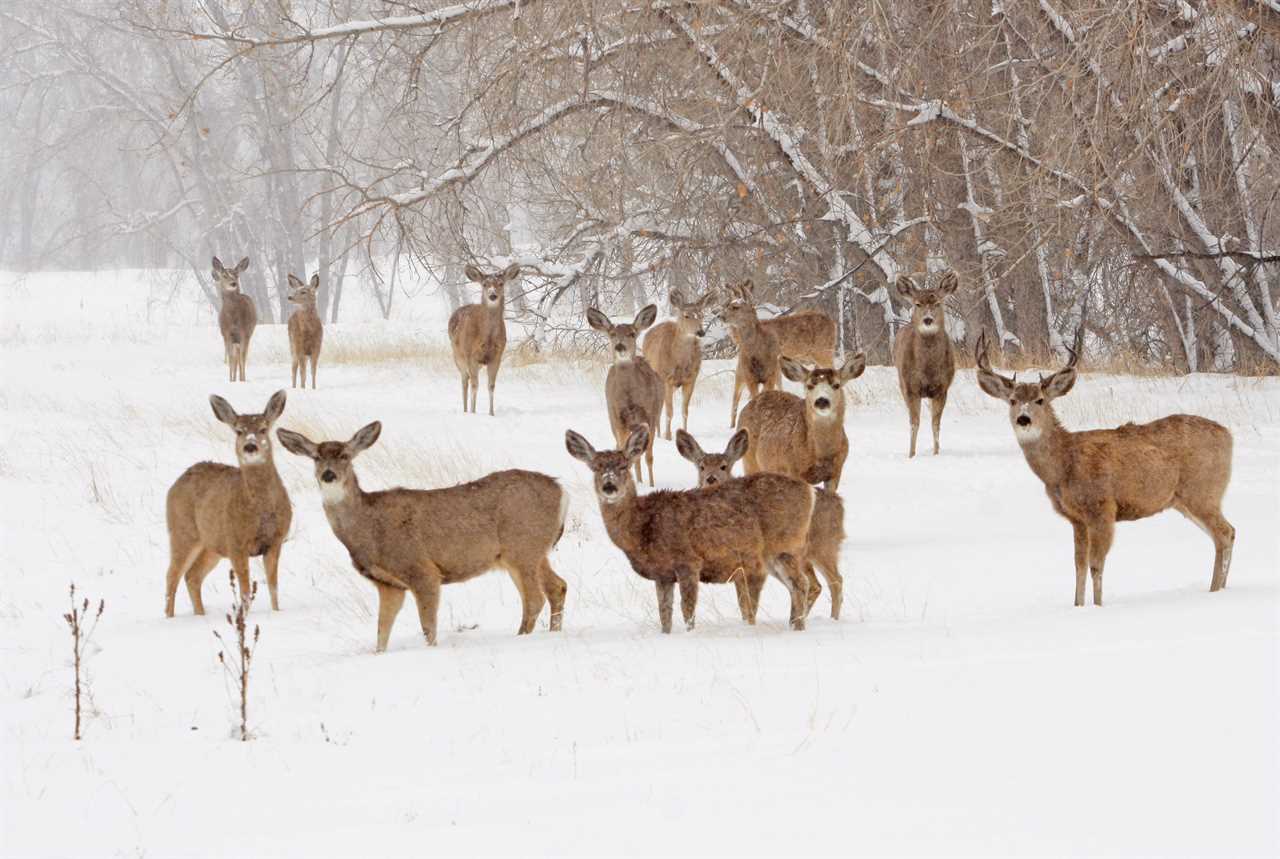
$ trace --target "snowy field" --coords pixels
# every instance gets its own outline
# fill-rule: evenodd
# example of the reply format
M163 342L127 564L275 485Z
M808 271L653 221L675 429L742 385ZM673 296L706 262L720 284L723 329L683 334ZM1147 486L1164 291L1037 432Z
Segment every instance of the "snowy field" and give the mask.
M1175 512L1121 526L1106 568L1106 607L1073 608L1072 535L1023 461L1003 409L960 372L945 416L942 455L906 459L907 423L891 368L873 367L854 384L846 421L852 447L843 482L847 516L845 619L831 622L825 592L803 634L787 630L784 589L768 582L757 628L742 625L731 587L702 588L697 631L659 635L652 585L637 578L605 536L586 470L563 450L566 427L609 447L601 364L508 363L498 380L497 418L460 413L458 378L443 347L443 303L425 289L394 325L359 320L328 328L318 390L292 390L279 426L341 440L372 419L383 421L382 439L356 462L364 488L440 487L514 465L554 474L572 493L569 526L551 561L570 586L563 633L515 637L520 599L503 573L443 590L439 647L425 648L412 607L401 613L387 653L374 656L376 592L354 572L325 519L309 462L274 450L296 512L281 564L281 612L254 604L262 637L250 697L251 743L233 740L234 697L215 658L230 599L225 562L205 582L206 617L194 617L181 587L174 619L163 617L166 488L197 459L233 462L232 433L214 419L206 399L217 392L242 411L257 411L290 377L285 328L260 325L250 353L247 384L228 384L213 318L174 281L110 274L0 277L0 448L3 785L0 856L19 856L866 855L1275 855L1280 852L1277 640L1280 561L1280 384L1276 379L1083 377L1057 411L1070 428L1104 427L1184 410L1218 419L1235 432L1235 468L1224 511L1239 532L1227 591L1209 594L1212 543ZM63 621L69 581L107 606L88 659L91 699L83 743L72 743L70 637ZM699 386L689 427L707 450L726 443L730 365L712 361ZM695 469L660 440L655 470L661 487L691 486ZM362 319L358 295L343 298L352 320Z

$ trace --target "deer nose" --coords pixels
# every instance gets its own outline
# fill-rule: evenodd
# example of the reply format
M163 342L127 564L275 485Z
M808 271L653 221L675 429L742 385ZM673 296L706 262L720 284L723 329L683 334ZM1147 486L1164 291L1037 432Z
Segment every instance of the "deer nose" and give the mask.
M827 409L830 405L830 401L825 397L820 397L815 400L815 407L819 409Z
M709 477L705 479L705 484L709 486L713 485L717 482L715 477Z
M254 454L258 451L258 447L255 443L249 442L244 447L244 452L251 455Z
M696 336L700 338L704 337L706 333L704 328L699 328L696 332Z
M336 480L336 474L331 470L326 469L321 475L321 480L326 483L330 483Z
M615 351L619 353L625 353L626 349L625 345L621 344L617 344L615 347Z
M617 488L615 484L611 483L604 483L601 488L603 493L607 495L611 495L615 493Z
M1020 426L1027 426L1031 424L1031 418L1025 414L1020 416L1016 419L1016 423Z
M497 297L497 294L493 292L492 291L489 295L489 299L492 301L496 301Z
M929 316L925 316L922 322L926 325L933 325L934 321L933 317Z

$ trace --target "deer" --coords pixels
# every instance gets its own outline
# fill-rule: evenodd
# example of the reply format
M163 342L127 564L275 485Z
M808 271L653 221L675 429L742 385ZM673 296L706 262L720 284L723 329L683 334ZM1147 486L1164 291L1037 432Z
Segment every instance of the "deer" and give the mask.
M194 614L203 616L202 582L222 558L230 560L243 600L250 594L249 558L263 557L272 611L279 611L278 574L282 546L288 534L292 518L291 502L273 461L270 430L285 409L286 393L282 390L272 395L262 413L239 415L224 398L212 394L209 399L215 417L234 431L237 466L205 461L188 467L172 484L166 496L166 522L170 545L170 560L166 577L165 616L173 618L176 589L180 578L185 580Z
M292 274L288 274L288 301L298 305L298 309L288 318L288 332L291 355L291 386L296 388L298 373L301 369L302 387L306 388L306 363L310 361L312 389L316 388L316 370L323 338L323 322L317 311L316 298L320 282L318 272L306 284Z
M514 264L495 274L486 274L473 265L468 265L464 271L468 279L481 285L481 304L460 306L449 318L448 331L454 361L461 375L463 412L475 413L479 381L479 368L483 365L486 369L489 397L489 415L494 416L494 390L507 340L504 316L506 284L519 276L520 265Z
M940 427L949 389L955 374L955 359L951 341L945 329L945 297L954 293L958 285L958 278L954 270L947 270L935 289L920 289L908 275L899 276L896 285L898 292L912 304L911 323L898 332L894 350L894 360L898 375L900 390L908 411L911 430L909 458L915 457L920 419L920 402L929 398L933 437L933 454L938 455L940 451Z
M776 576L791 593L790 626L803 631L809 604L807 582L803 569L804 552L814 500L814 489L801 481L775 474L755 475L712 488L680 491L664 490L638 496L631 472L632 464L650 447L650 429L643 425L631 433L622 449L597 452L583 436L569 429L564 439L569 454L589 466L601 515L611 542L625 554L635 574L655 583L661 632L671 633L674 589L679 586L684 623L689 631L694 628L699 583L735 583L741 617L749 625L755 625L760 592L767 574Z
M1075 607L1085 605L1086 570L1091 577L1094 606L1103 605L1103 571L1117 522L1143 519L1172 508L1203 530L1215 544L1215 558L1209 591L1216 592L1226 587L1236 529L1222 515L1221 503L1231 476L1233 441L1230 430L1213 420L1179 413L1144 424L1127 423L1117 428L1074 432L1063 427L1054 412L1053 401L1069 393L1075 384L1084 326L1080 326L1067 366L1035 382L1019 383L990 369L985 331L979 338L975 352L978 386L987 394L1008 403L1010 424L1030 469L1043 483L1053 509L1073 525L1075 569Z
M674 395L677 388L682 391L682 426L687 430L689 409L701 364L701 338L705 336L704 311L714 296L710 292L698 300L686 301L679 290L672 289L669 297L674 319L665 321L653 327L645 337L643 345L643 354L664 383L664 408L666 416L665 440L672 440L671 427L674 416Z
M862 375L866 365L865 354L860 352L847 357L838 369L806 366L785 355L780 360L781 372L791 381L803 383L805 398L780 390L765 392L747 404L740 417L738 425L749 430L751 441L744 458L745 473L749 475L762 471L770 471L792 476L813 484L822 483L824 488L833 492L838 490L849 446L844 426L845 399L840 386Z
M802 310L760 321L763 327L775 335L781 352L799 359L809 361L819 366L833 366L836 343L836 323L827 314L814 310ZM750 279L726 286L731 301L733 296L755 306L754 283Z
M391 629L409 591L414 595L426 645L436 646L441 586L461 583L493 570L506 570L516 585L523 607L517 635L531 634L545 605L550 604L550 631L561 631L567 586L550 565L549 554L564 533L569 496L551 476L521 469L498 471L471 482L440 489L397 488L372 492L362 490L354 468L354 459L378 440L382 423L375 421L359 429L348 441L314 442L298 432L282 429L276 433L285 450L312 461L323 507L333 533L348 551L354 570L376 587L379 599L376 652L385 652Z
M747 390L749 403L762 391L774 391L779 385L779 358L781 351L777 335L761 323L753 303L739 293L721 308L720 317L728 327L738 349L730 421L730 428L738 426L738 411L742 390Z
M229 269L224 266L217 256L212 256L212 275L223 299L219 315L219 325L224 343L225 357L229 370L229 381L244 381L249 343L257 323L257 311L253 300L240 291L239 277L249 266L249 258L244 256L235 267Z
M630 435L643 425L652 428L645 454L650 487L654 487L653 464L653 444L662 411L664 386L663 381L643 356L636 355L637 336L652 324L656 316L656 306L651 304L642 308L631 323L613 324L599 309L587 308L587 320L591 328L605 334L609 338L613 362L606 377L606 402L611 428L618 446L622 447ZM643 479L639 459L635 463L635 474L637 483Z
M839 553L845 537L844 524L844 506L839 494L815 488L814 503L805 550L808 593L808 609L810 613L823 589L814 572L815 566L821 570L830 590L832 619L839 620L842 605L843 579L839 571ZM709 488L722 485L734 479L732 472L734 465L747 451L749 444L749 431L740 428L730 439L723 453L706 453L692 435L682 429L676 432L677 451L696 467L699 488Z

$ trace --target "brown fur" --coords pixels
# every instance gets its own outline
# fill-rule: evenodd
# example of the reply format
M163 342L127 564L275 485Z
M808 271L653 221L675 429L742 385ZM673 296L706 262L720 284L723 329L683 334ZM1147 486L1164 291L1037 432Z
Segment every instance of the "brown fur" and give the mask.
M1236 529L1222 516L1221 503L1230 479L1233 442L1230 431L1212 420L1178 413L1143 425L1126 424L1116 429L1072 432L1061 426L1050 403L1069 392L1075 383L1080 334L1072 360L1064 369L1036 383L1020 383L993 372L987 360L985 333L977 344L978 382L984 392L1009 403L1011 422L1029 467L1042 480L1054 510L1073 524L1076 574L1075 605L1084 606L1086 569L1092 576L1094 605L1102 605L1102 578L1106 556L1112 544L1115 522L1145 518L1171 508L1183 514L1210 536L1216 549L1210 591L1226 587Z
M622 447L630 435L642 426L650 427L649 442L645 455L649 475L649 486L654 486L653 465L653 445L658 429L663 402L663 381L644 358L636 355L636 341L639 333L648 327L656 316L656 306L648 305L639 312L631 324L621 323L614 326L602 312L590 307L587 313L589 326L609 337L613 362L606 379L606 402L611 428L618 446ZM643 479L638 459L634 468L637 482Z
M804 550L813 504L813 489L802 482L774 474L757 475L709 489L655 492L638 497L630 466L650 444L647 426L630 435L623 450L596 452L584 438L571 430L565 434L568 452L591 468L602 517L611 541L624 552L637 575L655 582L662 632L671 631L673 589L678 584L686 627L693 629L699 583L736 583L741 615L749 625L755 622L760 590L768 572L783 580L791 593L791 623L794 629L803 630L808 606L807 583L803 570Z
M323 323L316 309L316 297L320 282L318 273L306 284L291 274L287 275L290 288L288 300L297 305L298 309L289 318L287 326L291 353L291 385L296 387L298 371L301 370L302 388L306 387L307 361L311 368L312 389L316 388L316 370L323 338Z
M172 618L178 579L185 579L195 615L204 615L201 586L204 579L222 557L230 560L244 599L250 593L249 557L263 556L272 609L278 610L278 568L282 544L288 535L292 513L290 501L274 465L269 430L285 407L285 391L274 393L262 414L238 415L222 397L209 397L216 417L235 431L238 467L205 461L189 467L172 485L166 497L166 519L170 545L170 562L166 577L165 615Z
M679 291L671 290L670 301L675 318L656 325L646 336L644 342L644 356L664 383L664 407L666 415L665 439L671 440L671 426L674 414L674 394L677 387L683 392L682 417L683 427L687 430L689 409L701 364L701 339L704 335L704 310L713 296L709 293L699 300L686 302ZM655 424L654 435L659 430Z
M909 457L914 457L919 426L921 399L929 398L935 455L940 452L940 422L955 372L954 349L945 327L945 296L952 294L958 286L958 279L953 271L947 271L936 289L920 290L908 276L898 278L897 287L900 294L912 302L912 322L898 332L894 352L901 394L907 406L911 430Z
M808 589L808 611L823 591L813 568L817 566L827 580L831 596L831 617L839 620L842 603L843 580L838 567L840 549L845 537L844 524L844 507L840 495L826 490L815 490L815 499L805 548ZM679 453L697 467L699 488L710 488L725 484L734 479L732 474L733 464L745 454L749 443L748 430L740 429L731 439L724 453L705 453L692 435L682 430L677 432L676 442Z
M834 320L824 313L817 311L800 311L766 320L760 323L777 338L781 354L827 367L833 366L836 341L836 328Z
M531 633L544 604L551 602L550 630L560 630L567 584L550 567L548 555L563 533L568 497L553 478L536 472L513 470L495 472L475 481L443 489L421 490L398 488L377 492L362 491L353 467L353 458L376 441L382 427L377 421L359 430L350 441L314 443L298 433L280 429L278 437L288 451L313 460L326 515L334 533L348 550L354 569L377 587L380 602L376 651L385 651L391 628L408 590L415 594L421 627L428 645L436 645L440 586L463 582L495 569L507 570L520 592L523 609L518 634Z
M213 278L222 296L222 305L219 315L219 325L224 344L225 359L229 369L229 380L235 382L238 374L240 381L245 381L245 374L249 344L257 322L256 306L251 298L240 291L239 276L250 266L248 257L243 258L234 268L227 269L215 255L212 259Z
M468 265L464 271L470 280L481 284L482 304L459 307L450 317L448 327L454 361L461 375L463 409L474 414L479 383L479 367L485 365L489 395L489 414L494 416L494 391L507 340L504 313L506 284L519 275L519 265L512 264L500 273L486 275L474 266Z
M781 351L777 335L763 325L759 319L747 285L728 286L732 298L721 311L721 319L726 323L738 348L730 426L738 426L738 411L742 390L746 391L750 402L762 391L777 390L779 383L779 359Z
M744 459L745 470L748 475L763 471L770 471L795 477L809 483L822 483L827 490L838 490L849 446L844 426L845 399L841 386L865 371L865 355L858 353L848 357L838 370L827 368L808 368L784 356L780 366L789 380L803 383L806 394L804 399L783 391L768 391L753 400L743 409L739 424L750 432L751 443Z

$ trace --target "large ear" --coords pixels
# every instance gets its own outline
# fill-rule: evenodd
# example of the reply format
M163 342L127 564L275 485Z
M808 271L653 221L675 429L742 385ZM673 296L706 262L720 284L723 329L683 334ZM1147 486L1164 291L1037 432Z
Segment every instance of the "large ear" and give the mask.
M640 311L635 318L633 325L637 332L645 330L656 320L657 308L655 304L649 304Z
M237 274L245 271L249 267L250 261L247 256L240 260L236 267L235 271Z
M746 279L739 284L739 290L743 298L749 302L754 301L754 285L752 279Z
M314 290L319 288L320 283L320 279L318 271L311 278L309 284L310 288Z
M484 277L483 273L474 265L467 265L464 270L464 274L470 281L479 282L483 281Z
M218 420L230 426L234 426L238 416L235 411L227 401L218 395L211 395L209 399L213 412Z
M283 429L278 429L276 435L283 447L293 454L314 459L319 455L317 445L299 433Z
M272 395L264 411L264 415L270 423L274 423L280 416L285 408L286 400L286 390L279 390Z
M672 308L678 310L683 308L686 303L683 295L678 288L672 288L669 293L669 302Z
M650 430L647 424L641 424L641 426L632 432L628 438L623 451L629 460L634 460L646 451L650 442Z
M292 290L296 290L304 288L304 283L298 278L291 273L290 272L287 276L288 287Z
M955 292L958 287L958 276L954 270L949 269L943 275L939 283L938 289L945 295L949 295Z
M992 371L987 358L987 344L985 330L980 335L975 348L975 354L977 381L983 391L992 397L1003 400L1008 399L1013 389L1013 381Z
M782 374L789 380L795 382L802 383L806 380L808 371L803 364L787 356L780 356L779 362Z
M589 326L594 329L603 333L608 334L612 331L613 325L605 315L595 308L592 307L587 309L586 315Z
M838 373L839 378L843 383L856 378L862 375L866 367L866 357L864 352L859 352L846 357Z
M504 280L509 281L514 279L519 276L521 267L519 264L513 263L503 270L502 275Z
M216 273L225 271L225 268L219 258L215 254L212 258L212 270Z
M588 441L581 435L571 430L567 430L565 436L565 445L568 452L573 457L590 465L596 456L596 451Z
M744 456L748 449L749 445L749 435L748 430L744 428L739 430L732 436L727 445L724 453L731 469L733 464Z
M900 275L896 282L896 287L899 294L908 299L914 301L917 287L912 278L906 275Z
M1073 387L1077 378L1077 371L1072 365L1055 373L1046 380L1040 383L1041 390L1046 398L1055 399L1068 393Z
M699 464L705 456L705 453L693 436L683 429L678 429L676 436L676 445L678 453L684 458L695 464Z
M375 443L380 436L381 426L380 421L374 421L357 431L347 443L348 452L353 456L367 449Z

